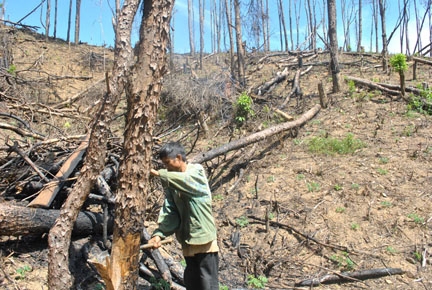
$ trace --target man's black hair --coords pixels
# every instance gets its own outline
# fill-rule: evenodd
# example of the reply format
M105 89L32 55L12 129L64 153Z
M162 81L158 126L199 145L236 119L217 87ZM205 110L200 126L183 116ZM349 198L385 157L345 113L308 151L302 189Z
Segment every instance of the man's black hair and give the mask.
M184 147L178 142L168 142L163 145L159 151L159 158L161 159L167 157L171 159L175 158L180 154L184 162L186 162L186 155Z

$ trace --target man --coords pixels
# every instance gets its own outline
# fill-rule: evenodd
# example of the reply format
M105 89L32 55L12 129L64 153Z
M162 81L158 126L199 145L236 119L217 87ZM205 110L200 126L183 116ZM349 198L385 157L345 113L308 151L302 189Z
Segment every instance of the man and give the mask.
M191 290L219 290L218 275L218 251L216 227L212 213L212 197L206 176L203 167L199 164L190 164L186 162L186 155L183 146L177 142L169 142L160 148L159 157L167 169L156 170L152 169L150 174L160 177L165 193L165 200L158 217L158 228L153 232L152 238L147 242L157 248L161 246L161 240L174 233L181 244L186 263L184 278L186 289Z

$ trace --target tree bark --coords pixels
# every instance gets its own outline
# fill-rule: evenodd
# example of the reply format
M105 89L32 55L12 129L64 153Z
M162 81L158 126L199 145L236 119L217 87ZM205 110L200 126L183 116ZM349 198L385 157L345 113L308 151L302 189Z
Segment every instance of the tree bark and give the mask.
M297 127L304 125L307 121L313 118L320 110L320 105L316 105L308 111L295 121L283 123L266 129L262 131L252 134L244 138L233 141L221 146L201 154L194 156L190 159L192 163L202 163L210 160L218 156L226 153L230 151L238 149L259 141L281 132Z
M22 206L13 205L5 202L0 204L0 231L2 235L18 236L31 234L34 235L41 235L45 233L48 233L54 224L60 213L60 210L51 210L36 208L30 208ZM102 234L103 230L103 216L101 213L87 212L80 212L78 215L74 225L72 235L77 236L86 236L92 234ZM108 224L108 228L111 233L112 230L113 220L111 219Z

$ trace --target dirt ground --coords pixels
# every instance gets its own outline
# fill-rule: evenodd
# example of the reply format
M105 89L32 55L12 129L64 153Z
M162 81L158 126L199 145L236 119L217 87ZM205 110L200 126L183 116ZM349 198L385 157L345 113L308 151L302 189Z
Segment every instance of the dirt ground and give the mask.
M358 281L319 285L318 289L432 289L432 144L431 135L432 117L408 110L405 101L361 88L352 89L345 83L342 94L331 94L331 79L323 62L328 61L328 54L304 60L305 67L312 65L311 71L302 76L303 103L293 98L283 111L296 118L319 102L317 84L323 81L331 104L298 130L278 134L231 154L237 154L233 162L206 163L213 192L214 213L217 224L220 250L220 284L231 289L254 288L248 277L266 277L265 289L310 289L294 286L298 282L331 274L387 268L398 268L404 273ZM91 55L109 55L109 51L87 46L70 47L63 43L47 44L30 36L17 33L15 37L14 58L17 68L36 66L55 75L86 76L89 80L68 79L56 82L50 89L51 94L39 97L38 101L53 102L69 98L103 79L104 68L91 66ZM0 289L47 289L47 250L46 237L13 236L0 236ZM210 121L210 135L200 138L191 155L228 143L231 137L238 138L282 122L271 109L281 103L290 90L291 84L285 81L264 97L256 97L254 105L255 115L240 129L231 134L228 129L222 129L222 121L215 118ZM353 56L341 55L342 74L398 85L398 75L381 72L379 56ZM267 62L257 63L262 56L250 55L248 59L248 86L252 88L267 81L283 70L287 56L271 57ZM342 140L350 135L364 145L351 154L323 154L310 151L311 140L318 137ZM416 86L424 82L431 85L432 67L420 64L417 80L412 81L412 63L408 63L407 86ZM81 271L78 284L80 289L104 289L90 268L86 275ZM181 261L178 243L164 247L175 257ZM215 63L220 63L219 55L207 58L204 67L215 67ZM96 98L90 96L77 105L83 112ZM178 139L187 133L189 126L162 140ZM85 127L86 120L71 119L77 131ZM294 77L295 68L287 66L292 72L288 75L290 80ZM4 174L1 186L2 195L6 187ZM9 133L2 129L2 144ZM150 219L145 223L151 227L155 223ZM196 71L205 77L207 72ZM246 164L242 158L249 155Z

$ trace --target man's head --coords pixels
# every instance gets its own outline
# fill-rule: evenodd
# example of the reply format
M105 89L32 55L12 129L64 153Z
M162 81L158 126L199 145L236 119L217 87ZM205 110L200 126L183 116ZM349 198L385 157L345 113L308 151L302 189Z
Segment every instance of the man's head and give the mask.
M177 171L182 172L186 170L186 154L184 148L180 143L176 142L168 142L162 146L159 152L159 157L162 161L166 167L168 171Z

